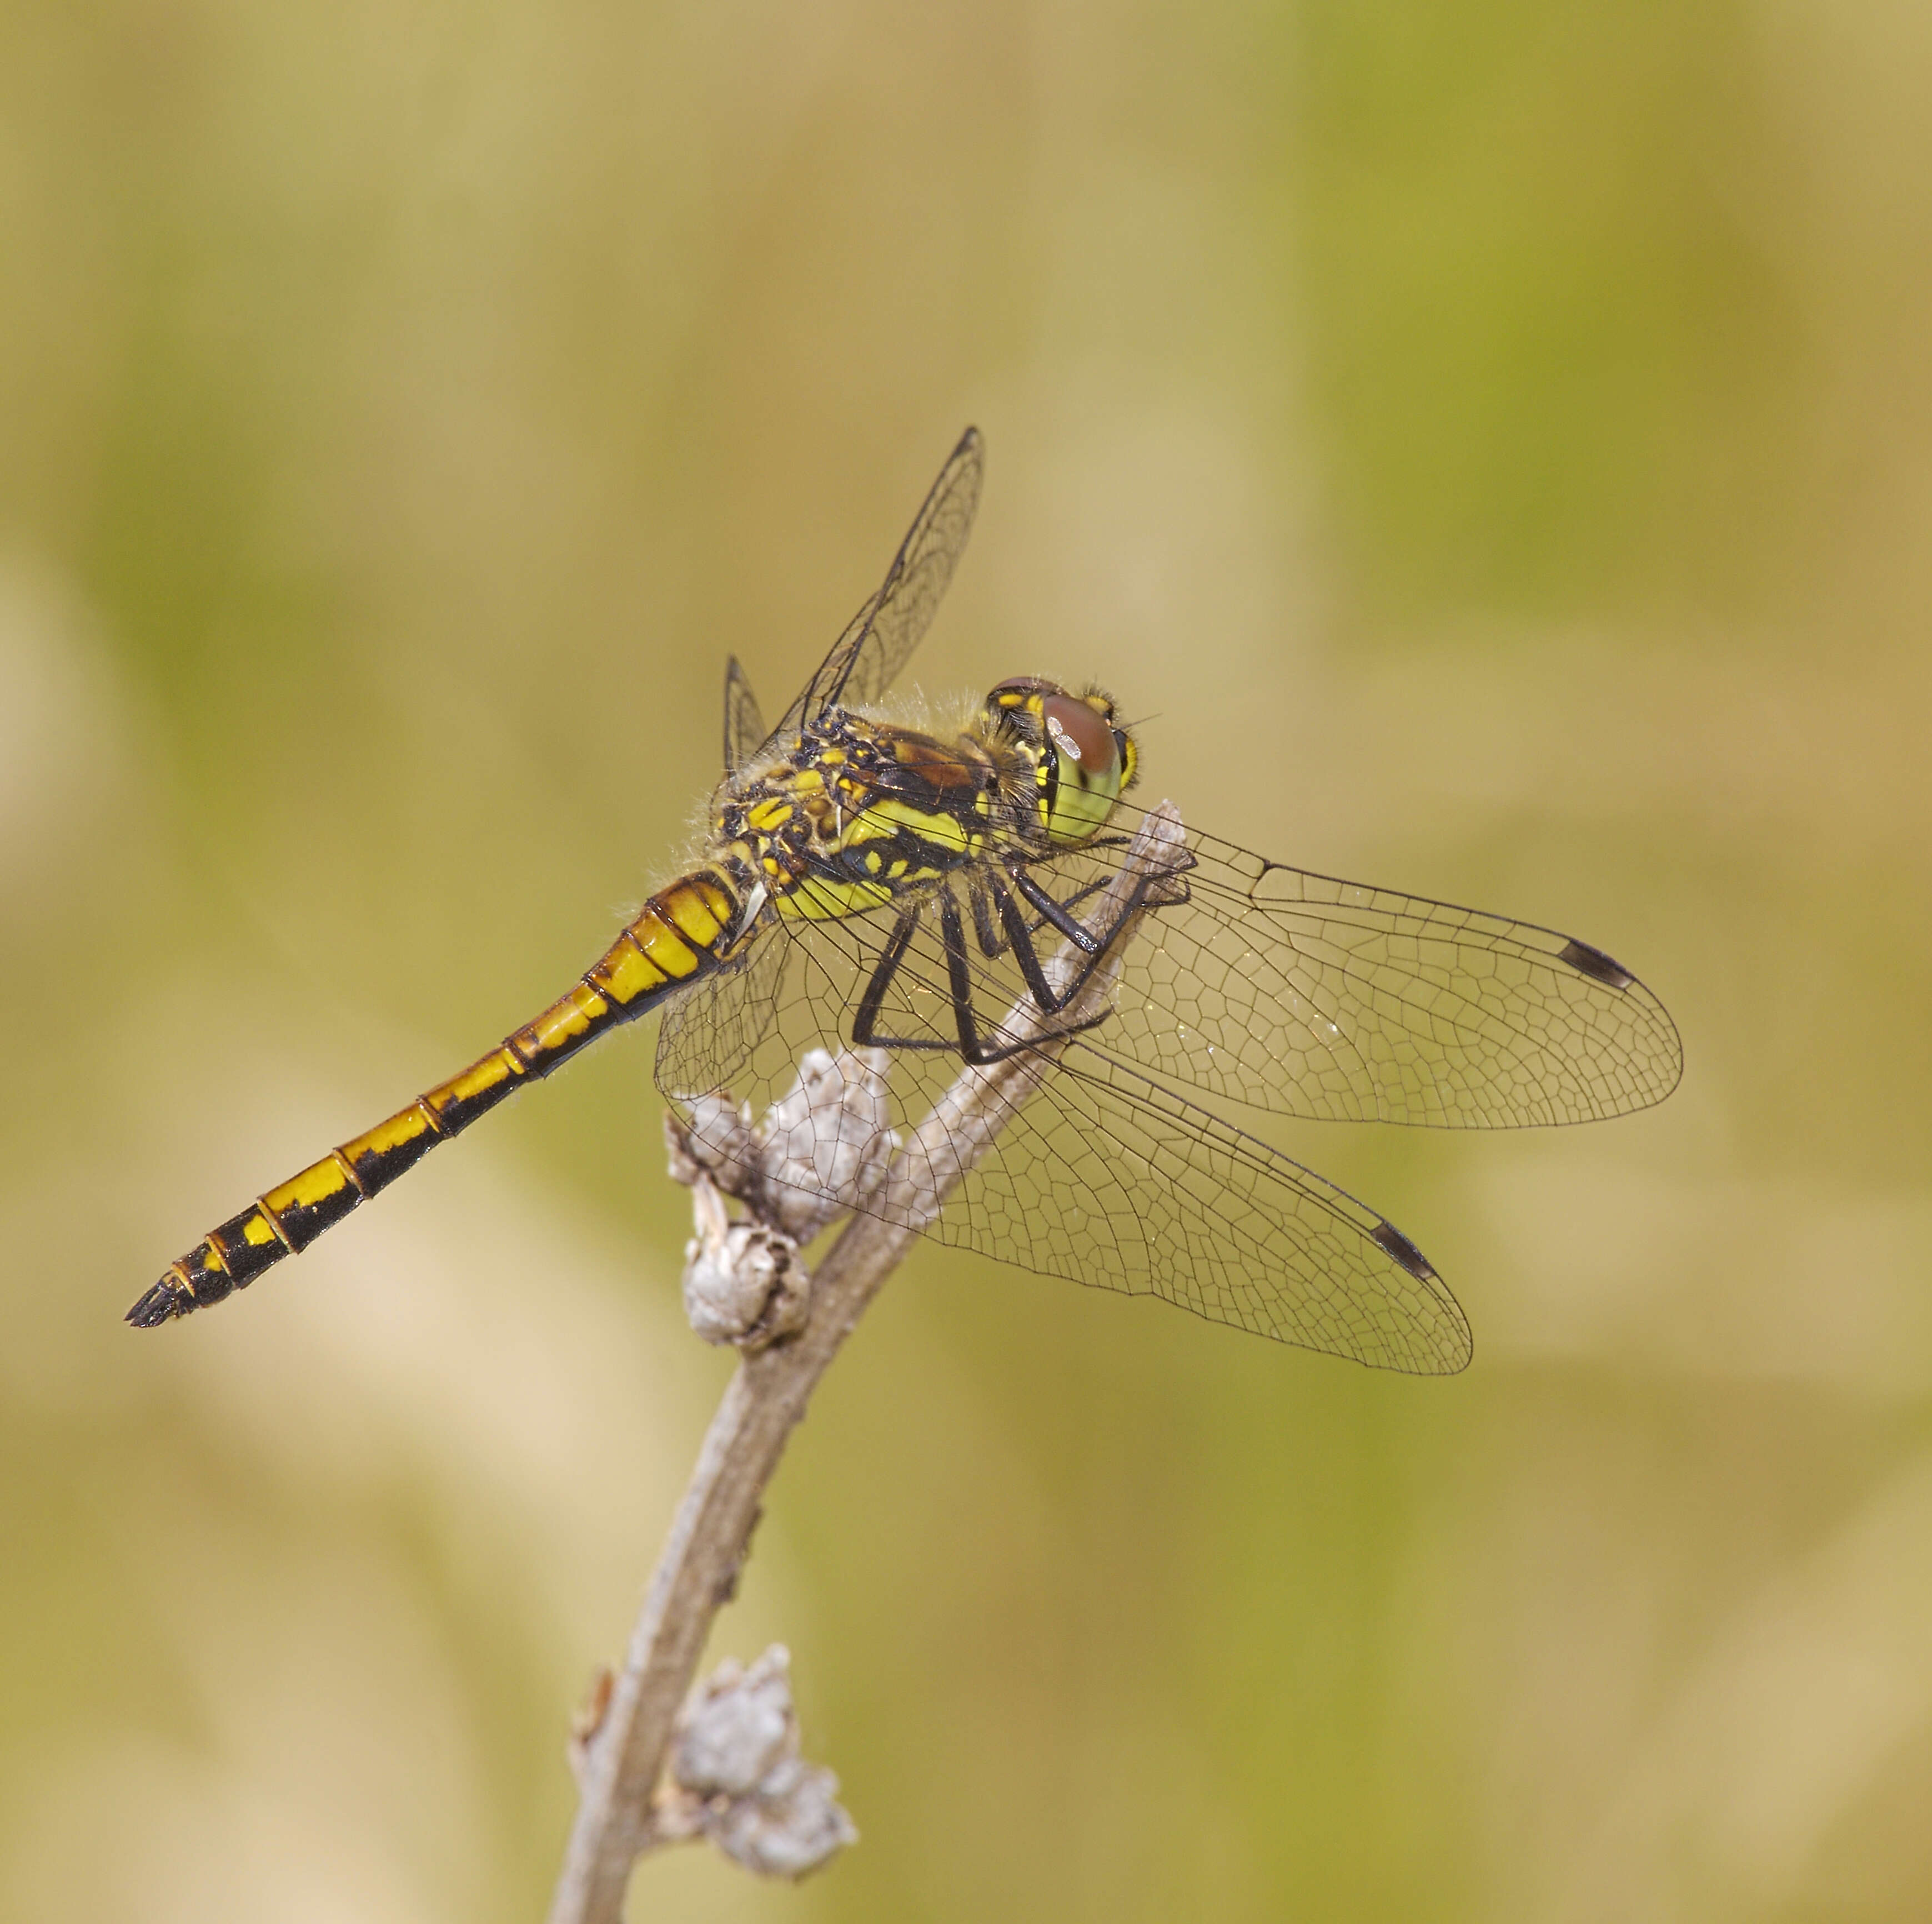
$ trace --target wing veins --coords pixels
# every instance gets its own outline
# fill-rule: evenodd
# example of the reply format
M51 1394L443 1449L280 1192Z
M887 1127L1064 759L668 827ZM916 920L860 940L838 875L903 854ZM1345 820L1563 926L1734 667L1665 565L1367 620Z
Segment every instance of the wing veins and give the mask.
M859 707L878 701L922 639L970 536L983 473L983 443L976 428L968 427L947 458L903 540L880 587L861 607L765 743L765 748L790 740L836 703Z

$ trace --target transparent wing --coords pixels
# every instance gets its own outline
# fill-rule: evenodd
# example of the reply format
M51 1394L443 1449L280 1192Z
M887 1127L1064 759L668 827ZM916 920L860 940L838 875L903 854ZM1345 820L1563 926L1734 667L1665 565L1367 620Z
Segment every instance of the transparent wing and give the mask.
M750 1065L761 1040L772 1033L777 1024L778 990L787 967L790 938L784 926L772 917L738 959L705 977L668 1005L659 1028L654 1079L665 1094L685 1100L731 1085Z
M724 705L724 771L728 776L736 773L767 737L758 705L742 666L734 655L728 659Z
M876 702L889 687L926 633L968 542L980 493L984 447L977 428L969 428L951 452L902 543L880 588L862 606L802 693L773 731L769 742L788 741L833 704L861 707Z
M1381 1367L1434 1374L1460 1369L1470 1356L1468 1328L1453 1298L1412 1243L1372 1210L1260 1142L1076 1040L1006 1118L1005 1127L929 1227L935 1238L1042 1273L1174 1303L1212 1321ZM890 918L869 916L787 929L783 971L768 1029L722 1082L663 1076L668 1091L689 1098L721 1085L760 1112L788 1087L806 1049L849 1046L850 1016L873 975ZM880 1007L880 1026L908 1040L890 1051L887 1085L894 1127L916 1148L915 1132L960 1070L950 994L936 944L922 926ZM863 1208L914 1227L944 1173L937 1166L875 1192ZM986 1010L988 1034L1000 1034L1004 1004ZM704 1017L680 1004L686 1028Z
M940 1240L1082 1283L1159 1298L1213 1321L1308 1349L1410 1373L1454 1373L1469 1362L1472 1339L1460 1307L1413 1243L1367 1205L1270 1147L1075 1040L1039 1095L1017 1111L930 1232Z
M1534 924L1288 868L1191 830L1186 903L1150 914L1123 968L1113 1015L1088 1038L1094 1047L1167 1080L1276 1112L1319 1119L1366 1120L1447 1127L1504 1127L1583 1121L1625 1114L1663 1100L1682 1076L1682 1042L1663 1004L1636 977L1591 944ZM1033 874L1061 899L1078 899L1113 872L1118 848L1104 847L1034 867Z

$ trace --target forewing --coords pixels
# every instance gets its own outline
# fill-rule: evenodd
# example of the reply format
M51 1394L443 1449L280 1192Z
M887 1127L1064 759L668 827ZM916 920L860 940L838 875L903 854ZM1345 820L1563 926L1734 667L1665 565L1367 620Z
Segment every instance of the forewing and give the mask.
M1682 1075L1682 1045L1669 1015L1648 989L1600 950L1556 931L1470 909L1297 870L1191 830L1186 903L1151 913L1126 959L1113 1014L1090 1039L1096 1046L1163 1079L1276 1112L1317 1118L1487 1128L1574 1122L1621 1115L1662 1100ZM1035 876L1064 898L1106 873L1118 853L1105 848L1036 867Z
M977 429L968 428L952 452L916 518L879 589L864 604L770 737L772 742L788 741L833 704L862 707L878 701L902 669L928 627L970 535L982 477L983 445Z
M724 704L724 770L727 776L736 773L765 741L766 733L759 707L742 668L734 655L728 660Z

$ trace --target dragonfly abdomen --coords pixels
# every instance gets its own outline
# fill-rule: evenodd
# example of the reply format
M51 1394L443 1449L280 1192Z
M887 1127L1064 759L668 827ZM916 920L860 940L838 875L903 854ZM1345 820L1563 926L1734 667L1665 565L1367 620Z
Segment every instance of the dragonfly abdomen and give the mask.
M215 1229L165 1274L128 1313L129 1322L147 1328L222 1300L287 1256L301 1252L322 1232L404 1173L440 1142L458 1133L529 1082L542 1079L608 1030L642 1016L674 991L719 965L744 921L742 891L724 871L710 866L682 877L652 896L596 964L566 995L470 1066L362 1136L336 1148Z

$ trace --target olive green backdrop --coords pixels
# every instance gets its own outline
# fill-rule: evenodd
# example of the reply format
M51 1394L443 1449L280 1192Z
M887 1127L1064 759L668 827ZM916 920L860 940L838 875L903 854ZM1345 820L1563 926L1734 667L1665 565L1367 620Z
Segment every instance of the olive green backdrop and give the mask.
M121 1313L211 1222L464 1062L563 989L680 851L716 771L722 662L735 650L775 713L870 587L962 425L986 431L989 485L975 543L913 680L949 698L1018 671L1101 679L1142 721L1148 794L1270 854L1574 929L1638 969L1676 1014L1690 1066L1665 1109L1588 1130L1502 1138L1285 1127L1276 1139L1388 1211L1438 1264L1478 1332L1472 1370L1450 1382L1393 1379L935 1250L907 1264L831 1376L784 1468L716 1655L791 1646L808 1751L838 1770L863 1841L805 1887L761 1886L696 1850L642 1868L632 1914L698 1919L1893 1919L1932 1910L1932 1232L1927 698L1932 691L1932 17L1904 0L1305 0L1299 7L112 1L0 17L0 1911L50 1920L521 1920L541 1913L573 1803L562 1735L593 1665L618 1649L728 1361L688 1336L676 1298L686 1202L664 1178L648 1034L621 1040L499 1116L238 1304L146 1337Z

